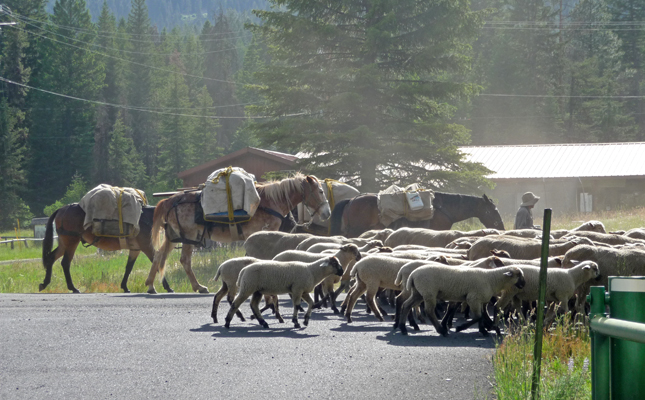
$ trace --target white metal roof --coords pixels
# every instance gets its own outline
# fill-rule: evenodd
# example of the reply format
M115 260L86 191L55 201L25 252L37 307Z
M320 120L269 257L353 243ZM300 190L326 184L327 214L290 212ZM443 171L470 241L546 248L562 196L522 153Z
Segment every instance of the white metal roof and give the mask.
M480 146L460 147L461 152L465 153L468 161L479 162L495 173L487 177L494 179L551 178L584 177L614 177L645 176L645 142L626 142L622 143L564 144L534 145L492 146Z

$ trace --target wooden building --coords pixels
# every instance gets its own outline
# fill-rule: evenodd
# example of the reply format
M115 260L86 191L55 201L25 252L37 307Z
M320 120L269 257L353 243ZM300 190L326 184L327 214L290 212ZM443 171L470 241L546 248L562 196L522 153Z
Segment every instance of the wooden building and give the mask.
M184 171L180 172L178 176L183 182L183 187L195 187L205 182L208 176L216 170L230 166L239 167L254 175L258 182L264 181L263 177L267 172L282 171L293 171L295 167L296 156L284 153L250 147L247 147L240 150Z

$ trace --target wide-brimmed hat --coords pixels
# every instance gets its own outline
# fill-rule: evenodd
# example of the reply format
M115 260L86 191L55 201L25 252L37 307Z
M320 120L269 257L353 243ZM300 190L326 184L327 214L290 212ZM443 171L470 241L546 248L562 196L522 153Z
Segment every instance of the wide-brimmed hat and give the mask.
M522 197L522 202L521 206L532 206L536 204L540 198L541 197L536 196L531 192L526 192Z

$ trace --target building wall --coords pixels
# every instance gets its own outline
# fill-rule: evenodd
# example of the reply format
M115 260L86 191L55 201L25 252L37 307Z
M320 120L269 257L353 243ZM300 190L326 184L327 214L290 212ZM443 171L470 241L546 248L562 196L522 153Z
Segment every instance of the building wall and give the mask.
M291 170L293 165L273 160L255 154L245 153L234 159L221 163L217 163L208 168L196 172L183 178L184 187L194 187L205 182L209 175L216 170L230 166L239 167L250 173L254 174L257 181L263 181L262 177L265 173L274 171Z
M543 209L548 208L553 209L552 214L555 218L558 214L566 214L576 212L578 204L576 199L578 195L578 185L575 178L569 179L533 179L511 180L502 180L496 181L496 188L491 192L491 196L497 205L499 210L502 215L514 215L522 202L521 198L523 194L530 191L541 198L534 209L534 218L537 219L539 215L543 214Z

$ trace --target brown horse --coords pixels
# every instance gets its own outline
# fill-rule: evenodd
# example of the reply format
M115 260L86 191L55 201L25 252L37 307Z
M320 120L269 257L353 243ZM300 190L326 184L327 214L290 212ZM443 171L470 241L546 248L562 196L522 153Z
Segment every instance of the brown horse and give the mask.
M158 271L163 278L166 259L177 241L183 243L180 261L190 279L193 290L208 294L208 289L197 281L191 266L191 258L194 246L203 241L205 237L218 242L231 242L232 238L227 225L204 224L195 222L195 218L199 192L181 192L161 201L157 205L153 216L152 238L153 244L158 245L161 229L165 230L164 242L156 249L154 258L146 284L149 288L148 293L155 293L154 280ZM265 230L273 231L278 230L285 217L298 203L302 202L311 215L320 215L323 220L329 218L331 211L320 182L315 177L298 174L296 176L277 182L257 184L257 189L261 200L258 209L249 221L238 225L241 229L241 235L245 238L255 232Z
M78 204L71 204L60 208L51 215L47 223L45 237L43 241L42 257L46 275L44 281L39 286L40 291L44 290L51 281L53 263L62 256L61 264L64 272L68 289L76 294L80 292L73 284L70 272L70 265L77 247L82 242L91 244L101 249L109 251L121 250L119 238L97 237L92 234L91 229L83 229L85 213ZM155 252L150 239L154 207L144 207L139 222L140 230L137 236L128 240L129 254L124 276L120 286L125 293L129 293L127 282L136 260L141 251L152 261ZM54 222L58 233L58 247L52 251L53 243L53 230ZM173 292L164 279L163 286L169 292Z
M405 226L426 228L436 230L449 230L454 223L476 216L486 228L504 230L503 221L496 206L485 194L481 197L466 195L434 192L435 197L433 201L434 213L431 219L420 221L410 221L404 218L395 221L387 227L393 229ZM331 235L344 235L348 237L356 237L371 229L382 229L386 227L379 220L378 199L376 194L362 194L346 202L338 203L332 212L331 223Z

